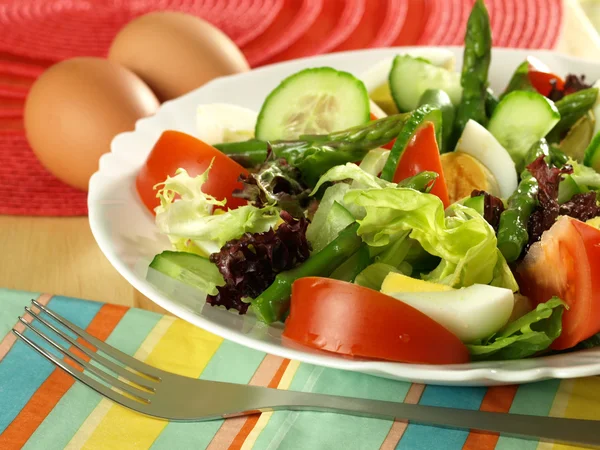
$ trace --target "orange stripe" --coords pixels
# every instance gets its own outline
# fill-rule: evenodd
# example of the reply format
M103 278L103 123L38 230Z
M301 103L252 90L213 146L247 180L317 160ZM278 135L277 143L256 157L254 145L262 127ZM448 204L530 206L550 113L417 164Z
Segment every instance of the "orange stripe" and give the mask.
M380 448L380 450L394 450L402 437L408 425L407 420L396 420L392 425L387 435ZM410 386L403 403L412 404L418 404L425 388L423 384L414 383Z
M497 386L489 387L480 407L481 411L508 413L512 404L518 388L515 384L508 386ZM477 431L471 431L463 447L463 450L493 450L496 446L499 436L497 433L485 433Z
M229 447L228 450L240 450L248 436L254 428L260 417L260 413L255 415L249 416ZM284 359L268 385L269 388L276 388L281 380L290 362L290 359Z
M206 450L218 450L228 448L232 444L234 439L242 429L248 418L246 417L236 417L224 421L218 431L213 438ZM248 384L254 386L267 386L270 381L275 375L278 369L283 362L283 358L269 354L267 354L262 361L254 374Z
M74 379L57 367L32 396L28 402L7 428L0 436L0 449L20 449L27 441L63 396L74 383ZM102 340L106 339L114 329L127 311L127 307L105 304L99 310L86 329L89 333ZM86 361L90 359L85 357Z
M2 360L15 343L17 339L16 335L10 331L0 343L0 362ZM45 306L53 296L48 294L43 294L38 297L37 301ZM25 325L18 321L13 328L18 331L23 333L25 329ZM26 321L30 322L33 318L27 313L22 316Z

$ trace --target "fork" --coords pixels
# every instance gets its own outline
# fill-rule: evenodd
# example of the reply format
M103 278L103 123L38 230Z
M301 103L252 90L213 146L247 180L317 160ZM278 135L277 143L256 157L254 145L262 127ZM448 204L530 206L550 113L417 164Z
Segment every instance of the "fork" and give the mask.
M24 309L32 318L31 323L19 316L19 321L79 367L68 363L17 330L12 330L17 337L61 369L108 399L143 414L166 420L187 422L213 420L281 410L332 412L360 416L401 420L436 426L493 432L528 439L539 439L593 446L600 445L600 421L546 417L467 410L329 395L280 390L262 387L196 379L178 375L145 364L96 338L35 300L31 304L38 309L39 313L28 307ZM93 365L34 325L37 321L97 363ZM96 349L92 350L56 326L53 321L71 331L81 341ZM44 312L51 320L42 317Z

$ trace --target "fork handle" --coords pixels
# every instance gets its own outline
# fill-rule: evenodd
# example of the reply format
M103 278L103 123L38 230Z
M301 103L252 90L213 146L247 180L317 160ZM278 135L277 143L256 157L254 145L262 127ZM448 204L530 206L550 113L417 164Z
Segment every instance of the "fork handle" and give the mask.
M600 421L501 413L461 409L353 398L338 396L271 389L264 389L261 400L255 404L271 405L259 411L296 410L330 412L369 417L402 420L436 426L492 432L521 438L549 440L558 442L592 446L600 446Z

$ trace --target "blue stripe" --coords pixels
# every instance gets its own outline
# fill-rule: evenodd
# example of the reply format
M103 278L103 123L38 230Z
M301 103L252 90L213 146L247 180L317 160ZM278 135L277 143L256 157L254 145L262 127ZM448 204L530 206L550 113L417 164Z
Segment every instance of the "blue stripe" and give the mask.
M0 364L0 406L0 433L4 431L40 386L53 371L54 366L43 358L23 342L18 340ZM49 304L53 310L82 328L86 328L97 313L102 305L101 303L83 301L65 297L54 297ZM28 332L28 337L32 337L33 332Z
M470 432L467 431L441 428L416 424L409 424L396 449L401 450L410 450L414 449L427 450L435 450L442 449L449 450L461 450ZM427 386L424 391L419 403L424 405L448 407L476 410L479 408L487 390L486 388L451 387L445 386Z

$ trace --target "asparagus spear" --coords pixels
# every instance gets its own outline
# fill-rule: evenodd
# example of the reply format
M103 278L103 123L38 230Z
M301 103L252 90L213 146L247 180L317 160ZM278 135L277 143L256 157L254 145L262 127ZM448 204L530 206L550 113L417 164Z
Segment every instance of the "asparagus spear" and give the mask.
M554 143L560 141L564 132L571 128L574 124L594 106L598 95L598 88L587 88L567 95L555 103L561 117L560 120L550 132L547 137L548 141Z
M485 103L487 95L488 74L491 57L491 47L492 43L490 23L488 13L483 0L476 0L469 17L466 30L465 41L464 59L461 77L461 84L463 88L462 98L457 110L454 129L454 143L458 140L468 120L472 119L483 125L487 122Z
M524 169L521 175L521 180L517 189L509 198L507 209L501 214L497 237L497 245L507 262L512 262L517 260L528 241L529 237L527 229L527 223L537 204L538 182L527 169ZM549 156L549 149L546 141L542 139L532 147L527 156L526 166L542 155Z
M307 184L314 185L320 176L333 166L361 160L368 151L390 142L400 133L410 113L393 115L345 130L336 132L326 135L305 135L296 140L279 140L268 142L253 140L217 145L216 147L232 158L237 160L244 165L252 167L264 161L270 151L276 158L285 158L290 165L297 167L301 170Z
M319 252L311 256L300 265L291 270L279 273L273 283L263 292L250 303L259 320L269 324L281 319L286 313L289 307L289 300L293 282L300 278L312 276L328 276L339 266L360 249L363 240L357 235L359 224L354 222L340 232L337 238Z

